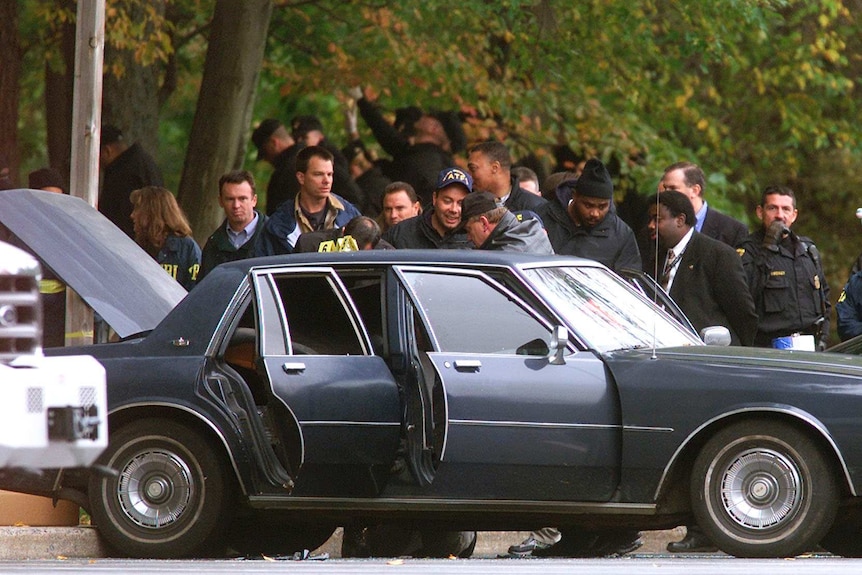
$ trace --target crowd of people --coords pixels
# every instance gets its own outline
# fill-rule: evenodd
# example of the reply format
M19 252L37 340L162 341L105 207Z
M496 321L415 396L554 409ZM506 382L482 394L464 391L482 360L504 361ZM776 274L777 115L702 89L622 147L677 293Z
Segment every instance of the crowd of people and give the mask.
M830 296L820 256L812 240L792 231L798 214L794 191L782 185L766 186L754 214L759 223L754 230L708 205L704 171L691 161L667 166L645 213L625 221L614 203L614 183L607 167L598 157L569 162L541 182L534 169L514 165L508 147L500 141L481 141L469 147L453 116L410 108L399 110L391 124L367 91L355 89L347 117L352 140L343 148L333 145L316 116L299 116L286 125L277 119L264 119L252 130L258 159L274 167L266 191L266 209L259 208L255 179L248 170L228 170L218 181L218 201L226 216L201 249L193 240L189 224L151 156L137 144L127 145L120 129L108 126L102 129L101 163L105 174L98 208L189 290L220 263L257 256L298 252L374 249L485 249L576 256L596 260L618 273L628 269L645 271L670 294L698 331L709 326L726 326L735 345L781 347L797 343L824 350L830 335ZM638 532L565 533L545 527L509 549L512 554L600 556L634 550L640 543ZM838 300L838 332L844 338L862 333L862 274L854 273ZM671 552L709 551L715 547L695 525L690 525L684 539L668 545ZM358 136L357 111L389 158L374 159Z

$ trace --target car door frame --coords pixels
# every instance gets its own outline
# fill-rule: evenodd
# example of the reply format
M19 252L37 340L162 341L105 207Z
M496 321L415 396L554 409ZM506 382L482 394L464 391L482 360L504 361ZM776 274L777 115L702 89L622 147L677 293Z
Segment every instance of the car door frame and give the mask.
M621 456L621 430L618 394L602 360L590 352L579 352L570 338L565 365L551 365L547 356L439 351L441 346L425 308L404 274L414 272L464 276L477 278L503 294L544 326L550 336L556 323L497 279L481 270L410 264L393 266L393 271L428 333L434 351L427 354L434 367L436 383L442 386L446 413L443 446L433 487L435 492L481 498L536 498L536 482L543 482L541 499L609 500L618 486ZM519 421L516 415L519 405L516 401L507 403L506 393L492 387L488 399L497 406L482 405L482 398L475 395L476 387L490 383L483 371L493 374L494 382L516 387L522 383L518 374L533 376L543 372L548 378L546 388L567 391L571 375L579 370L591 381L590 410L578 411L579 403L573 392L562 398L544 398L544 407L532 411L537 420ZM579 458L586 441L598 448ZM574 413L585 417L592 413L588 421L565 420ZM539 421L543 408L552 413L552 421ZM477 492L468 491L471 485L482 485ZM586 463L580 471L575 471L579 461ZM604 403L604 412L593 408ZM588 469L587 459L596 467ZM528 467L536 472L523 473ZM536 450L539 444L547 451ZM512 449L499 451L507 445Z
M260 333L258 353L274 400L289 413L298 432L301 445L300 465L308 463L327 465L358 464L389 464L396 457L401 425L399 392L392 374L382 358L373 354L370 338L361 316L334 266L304 265L255 269L250 272L258 314L257 320ZM362 355L296 355L291 335L291 326L274 281L275 276L324 276L343 307L362 348ZM279 333L271 334L271 329L279 330L285 348L278 348Z

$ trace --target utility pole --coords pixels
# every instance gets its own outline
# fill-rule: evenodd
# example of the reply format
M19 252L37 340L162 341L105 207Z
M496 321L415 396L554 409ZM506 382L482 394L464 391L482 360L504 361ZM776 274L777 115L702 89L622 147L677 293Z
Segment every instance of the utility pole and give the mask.
M75 62L73 98L70 188L71 195L82 198L92 206L96 206L98 195L99 161L104 43L105 0L78 0L77 8ZM66 335L66 345L83 345L93 343L93 312L73 290L67 290Z

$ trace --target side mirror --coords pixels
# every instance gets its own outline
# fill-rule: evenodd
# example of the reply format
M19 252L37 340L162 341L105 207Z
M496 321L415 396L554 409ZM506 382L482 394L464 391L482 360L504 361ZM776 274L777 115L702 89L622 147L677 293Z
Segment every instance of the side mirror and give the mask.
M707 345L716 346L729 346L731 343L731 338L729 330L723 326L710 326L702 329L700 333L700 337Z
M564 365L565 361L564 357L567 351L568 339L568 330L563 326L557 324L552 332L548 346L549 350L548 360L550 364L557 365Z

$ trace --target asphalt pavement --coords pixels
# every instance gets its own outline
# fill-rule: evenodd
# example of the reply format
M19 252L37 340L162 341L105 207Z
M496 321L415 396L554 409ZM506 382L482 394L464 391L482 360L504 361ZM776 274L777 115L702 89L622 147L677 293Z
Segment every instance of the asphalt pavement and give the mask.
M10 526L0 528L0 560L11 561L38 560L64 558L97 558L105 556L105 551L99 539L95 528L88 526L66 527L44 527ZM529 534L525 532L480 532L474 556L479 557L496 557L501 554L505 554L509 545L520 542ZM684 533L684 528L667 531L643 532L644 546L636 552L640 554L655 553L664 553L667 542L681 538ZM316 553L327 553L334 558L340 557L341 533L340 528Z

